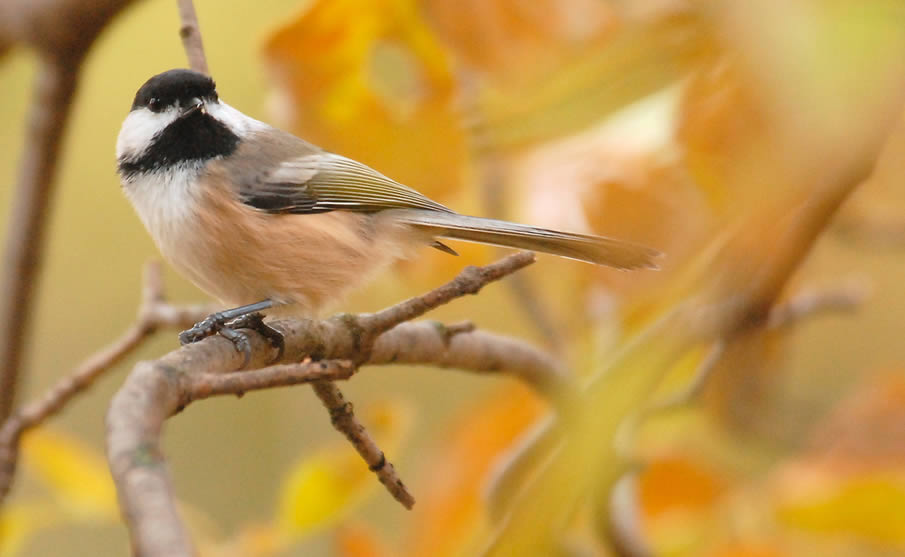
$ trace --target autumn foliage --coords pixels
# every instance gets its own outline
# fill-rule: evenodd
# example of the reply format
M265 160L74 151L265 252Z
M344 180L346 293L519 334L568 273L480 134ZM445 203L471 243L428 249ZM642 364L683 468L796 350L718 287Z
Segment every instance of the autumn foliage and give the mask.
M858 253L880 242L901 251L905 219L884 201L903 183L902 94L905 90L905 9L895 0L854 3L842 0L763 1L643 0L628 2L593 0L312 0L266 37L260 59L271 80L275 121L312 142L357 159L459 210L577 231L626 237L664 251L660 272L630 274L554 261L528 278L525 292L558 331L559 352L575 377L575 392L550 400L515 383L497 386L485 399L462 401L459 415L434 433L435 447L418 461L429 471L413 489L418 502L400 531L382 532L355 511L371 497L383 496L364 464L343 444L310 449L284 477L271 516L224 536L212 533L202 518L193 522L205 556L289 555L313 535L329 533L333 554L349 557L488 555L640 555L750 557L892 555L905 551L905 388L901 352L888 351L889 367L867 369L858 315L845 317L852 328L838 337L850 380L820 379L834 365L819 358L826 346L799 332L801 323L820 312L862 304L862 290L839 288L838 269L862 265L865 274L895 272L838 246L855 244ZM1 556L14 556L28 537L55 521L115 520L115 498L96 455L55 432L41 431L26 442L27 468L45 484L48 499L8 506L0 516ZM436 252L402 266L401 278L411 288L435 285L448 270L490 259L491 248L457 245L458 259ZM363 414L388 452L404 453L413 415L397 393L386 393L391 402ZM706 380L687 397L663 405L703 373ZM884 315L882 327L901 328L900 315Z

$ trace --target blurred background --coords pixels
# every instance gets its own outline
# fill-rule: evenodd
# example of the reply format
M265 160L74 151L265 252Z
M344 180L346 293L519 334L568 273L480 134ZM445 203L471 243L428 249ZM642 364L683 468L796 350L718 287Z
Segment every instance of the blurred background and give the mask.
M285 389L197 403L170 421L163 441L177 492L203 555L311 555L384 556L503 555L836 556L905 555L905 301L905 223L903 93L905 86L905 5L898 0L762 2L686 0L276 0L265 2L196 0L208 61L222 98L242 111L376 168L461 212L633 239L665 251L660 272L623 273L544 256L518 277L440 309L430 318L450 322L468 319L483 329L527 339L559 355L584 388L560 419L565 439L535 433L549 411L542 399L512 379L417 367L368 368L343 387L419 501L410 513L391 500L340 437L308 388ZM65 145L20 402L33 399L134 321L139 302L142 266L159 255L118 187L113 144L136 90L149 76L185 64L175 2L138 1L108 27L86 61ZM103 417L109 400L133 364L177 348L176 331L162 332L26 441L16 489L0 513L0 555L123 554L129 547L105 465ZM501 254L492 248L457 243L458 259L435 251L399 265L335 310L372 311L440 284L469 264L489 263ZM0 59L0 176L14 183L37 59L20 48ZM174 303L207 301L202 293L168 269L166 290ZM680 404L659 405L681 393L703 369L707 380ZM4 187L0 199L9 208L13 188Z

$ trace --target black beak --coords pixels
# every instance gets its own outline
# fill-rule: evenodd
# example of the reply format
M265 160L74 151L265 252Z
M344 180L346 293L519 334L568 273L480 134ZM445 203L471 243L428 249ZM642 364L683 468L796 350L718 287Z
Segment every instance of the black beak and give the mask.
M180 120L181 119L189 117L198 112L205 112L204 103L202 100L198 99L194 103L186 108L180 116Z

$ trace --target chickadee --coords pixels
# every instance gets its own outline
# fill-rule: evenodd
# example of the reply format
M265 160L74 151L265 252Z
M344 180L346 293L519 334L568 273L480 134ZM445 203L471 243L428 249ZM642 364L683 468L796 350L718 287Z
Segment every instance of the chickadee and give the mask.
M260 322L260 311L287 307L290 312L309 315L366 281L377 271L398 258L411 257L421 247L428 246L456 254L438 239L454 239L536 251L622 269L654 268L658 251L622 240L555 231L491 219L461 215L361 163L330 152L252 118L219 100L213 79L196 71L176 69L151 77L138 91L117 139L118 172L125 192L165 258L201 289L228 305L240 307L215 314L179 336L184 344L220 331L248 356L247 339L235 328L254 325L280 344L280 338ZM224 326L226 321L250 315L257 318Z

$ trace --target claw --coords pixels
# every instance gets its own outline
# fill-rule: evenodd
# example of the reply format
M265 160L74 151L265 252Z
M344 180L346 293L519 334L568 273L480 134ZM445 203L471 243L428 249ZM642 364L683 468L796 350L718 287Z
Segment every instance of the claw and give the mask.
M222 328L226 318L222 313L218 312L210 315L203 320L197 323L191 328L183 331L179 333L180 344L185 345L197 342L215 334Z
M232 342L238 352L242 353L244 357L243 369L249 364L251 359L251 344L247 335L236 330L242 328L250 328L262 334L278 351L277 357L274 361L281 359L284 351L284 342L282 333L263 323L263 316L259 311L273 307L274 303L270 300L263 301L219 312L214 313L196 324L191 328L181 332L179 336L180 343L184 345L193 343L218 333Z
M267 339L272 346L278 350L277 355L271 360L271 364L282 359L285 349L284 335L263 321L264 317L261 313L253 313L238 318L228 323L229 327L234 329L247 328L257 332Z
M243 354L243 363L240 367L240 369L244 369L250 363L251 357L251 344L247 335L241 332L224 325L222 325L219 330L219 334L232 342L236 350L237 351Z

